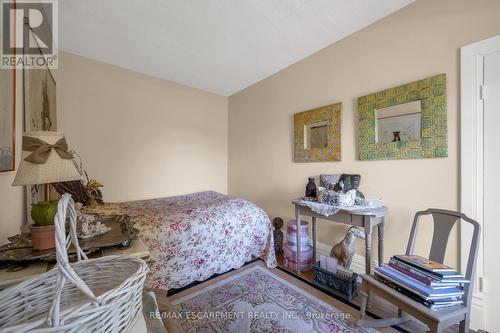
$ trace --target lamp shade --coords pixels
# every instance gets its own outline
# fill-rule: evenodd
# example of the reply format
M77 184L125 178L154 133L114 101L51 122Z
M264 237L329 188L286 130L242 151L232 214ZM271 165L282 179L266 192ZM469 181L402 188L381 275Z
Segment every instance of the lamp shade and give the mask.
M45 131L43 132L31 132L25 133L23 137L22 158L12 186L45 184L68 181L79 180L84 179L79 172L74 163L72 154L68 152L68 148L64 137L62 133Z

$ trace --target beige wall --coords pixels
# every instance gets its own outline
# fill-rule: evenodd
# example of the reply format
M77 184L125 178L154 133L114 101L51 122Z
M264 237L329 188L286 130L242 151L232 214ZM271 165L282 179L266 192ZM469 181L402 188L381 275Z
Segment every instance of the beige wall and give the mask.
M228 133L227 98L120 68L67 53L59 52L59 70L54 71L57 83L58 129L65 133L70 146L81 154L86 169L91 177L95 177L105 185L104 195L106 201L120 201L167 196L206 190L214 190L227 193L227 137ZM23 187L11 187L16 172L2 172L0 176L0 245L7 242L7 237L17 234L25 218L24 211ZM19 163L22 134L22 72L18 72L17 84L17 151L16 162Z
M271 77L260 82L229 98L229 193L244 197L257 203L272 216L293 217L292 199L302 195L309 176L325 173L361 173L363 190L369 197L383 196L390 213L387 219L385 236L386 260L391 254L404 252L414 211L431 207L458 209L459 195L458 165L459 161L459 90L459 47L500 33L500 1L441 0L437 1L419 1L332 45ZM449 154L448 158L386 161L359 161L356 155L357 97L439 73L446 73L448 78L448 120ZM293 163L292 138L292 114L339 101L343 102L342 119L342 162ZM340 240L347 228L322 221L318 230L319 241L330 245ZM454 231L446 261L458 266L458 231ZM425 253L432 229L426 227L417 249Z
M120 201L167 196L206 190L214 190L227 193L227 98L120 68L60 51L59 68L57 72L58 129L66 134L70 147L81 153L87 173L104 184L104 196L106 201Z

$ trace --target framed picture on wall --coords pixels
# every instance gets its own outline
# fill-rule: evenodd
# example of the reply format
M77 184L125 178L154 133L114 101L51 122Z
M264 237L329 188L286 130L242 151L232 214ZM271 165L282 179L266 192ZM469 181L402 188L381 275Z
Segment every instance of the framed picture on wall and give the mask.
M15 88L16 83L15 70L2 68L0 71L0 172L11 171L15 170L15 124L16 120L15 99L16 95Z
M56 85L52 72L48 69L30 69L24 70L24 77L25 81L24 90L25 120L25 125L26 131L57 131L57 117L56 94Z

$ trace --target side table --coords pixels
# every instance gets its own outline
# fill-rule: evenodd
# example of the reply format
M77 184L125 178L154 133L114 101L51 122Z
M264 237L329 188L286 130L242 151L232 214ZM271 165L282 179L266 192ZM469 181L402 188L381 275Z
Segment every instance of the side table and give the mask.
M34 276L47 272L53 267L53 263L49 262L45 262L35 262L27 265L18 270L8 268L0 270L0 291L14 285ZM140 258L146 261L149 259L149 252L142 241L138 238L135 238L128 247L115 247L105 248L101 251L103 256L112 255L128 255L134 257Z
M372 229L378 228L378 265L380 266L383 262L383 247L384 225L384 220L388 210L385 206L379 208L373 209L345 210L339 210L337 213L327 217L314 212L314 211L299 200L294 200L293 203L295 207L295 215L297 223L297 231L299 228L299 222L302 216L308 216L312 218L312 227L313 259L316 263L316 220L317 218L333 222L337 222L362 228L366 235L365 244L365 270L366 274L370 274L372 269L371 265L372 255ZM296 252L296 262L300 262L300 251ZM297 233L297 248L300 248L300 240L299 233ZM297 273L300 274L300 267L298 266Z

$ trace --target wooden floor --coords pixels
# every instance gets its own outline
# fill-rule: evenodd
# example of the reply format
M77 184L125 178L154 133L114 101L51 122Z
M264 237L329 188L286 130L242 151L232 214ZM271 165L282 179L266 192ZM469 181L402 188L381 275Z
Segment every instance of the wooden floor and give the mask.
M397 308L388 302L381 298L376 296L372 296L368 307L368 311L382 318L385 317L392 317L397 316ZM404 323L398 326L410 332L414 332L418 333L423 332L427 332L427 326L420 322L415 319ZM285 268L283 255L282 253L277 255L277 259L279 267L293 273L294 274L307 281L312 282L313 278L313 274L312 270L310 271L303 272L299 275L294 271L289 270ZM444 331L446 333L451 333L458 332L458 324ZM360 297L358 296L352 300L352 304L359 306L360 304Z

